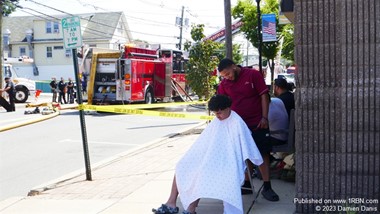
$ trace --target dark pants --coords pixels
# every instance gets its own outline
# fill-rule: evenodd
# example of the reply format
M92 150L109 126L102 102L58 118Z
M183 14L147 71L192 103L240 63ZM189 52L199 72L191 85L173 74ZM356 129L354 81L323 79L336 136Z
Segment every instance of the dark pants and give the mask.
M52 89L51 91L53 95L52 100L52 102L57 102L57 90L56 89Z
M70 90L70 88L67 92L67 99L69 103L74 103L74 90Z
M62 90L60 93L59 91L59 95L58 102L62 104L63 104L62 101L63 98L64 103L67 104L66 97L65 99L65 94Z
M261 155L269 154L271 152L272 148L272 146L270 142L269 129L256 129L257 126L252 126L254 127L249 127L252 133L252 136L257 146L259 151L260 151Z
M12 93L7 95L9 95L9 97L10 111L15 111L15 94Z

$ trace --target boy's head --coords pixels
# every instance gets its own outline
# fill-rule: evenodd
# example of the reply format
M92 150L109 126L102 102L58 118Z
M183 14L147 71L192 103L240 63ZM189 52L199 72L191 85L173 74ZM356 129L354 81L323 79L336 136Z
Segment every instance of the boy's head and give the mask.
M208 107L210 111L212 111L219 120L223 120L229 117L231 109L230 108L232 103L231 99L227 96L223 95L214 95L210 100L208 103Z

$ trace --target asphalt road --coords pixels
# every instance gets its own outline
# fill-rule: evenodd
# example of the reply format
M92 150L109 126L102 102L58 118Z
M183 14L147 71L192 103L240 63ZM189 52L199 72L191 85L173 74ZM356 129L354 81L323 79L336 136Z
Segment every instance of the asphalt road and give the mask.
M85 172L85 168L81 133L78 111L65 111L62 115L49 120L4 132L1 136L0 149L1 153L0 158L0 201L13 196L25 196L31 188L62 176L73 171L82 169ZM186 120L167 118L130 115L108 114L93 114L85 116L88 139L90 158L92 164L106 159L135 147L190 127L201 121Z

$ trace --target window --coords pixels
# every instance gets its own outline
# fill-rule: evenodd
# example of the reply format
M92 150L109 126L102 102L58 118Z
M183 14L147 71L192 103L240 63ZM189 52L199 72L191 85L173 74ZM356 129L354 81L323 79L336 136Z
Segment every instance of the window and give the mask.
M10 69L10 66L4 66L4 77L12 77L12 73Z
M53 56L52 51L52 47L47 47L46 50L46 57L48 58L52 58Z
M52 32L56 33L59 33L59 23L58 22L54 22L53 27L54 25L54 31Z
M54 46L54 50L63 50L63 46Z
M59 33L59 23L57 22L47 21L46 24L46 33L50 34L53 33Z
M52 25L51 27L52 23L53 22L47 21L46 24L46 33L52 33Z
M26 48L25 47L21 47L19 48L20 54L19 56L26 56Z
M65 55L66 57L70 57L71 55L71 49L66 49L65 51Z

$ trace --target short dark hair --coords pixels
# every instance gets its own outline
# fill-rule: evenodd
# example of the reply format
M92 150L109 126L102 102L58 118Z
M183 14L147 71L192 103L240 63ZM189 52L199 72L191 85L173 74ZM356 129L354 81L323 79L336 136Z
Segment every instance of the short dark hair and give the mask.
M274 85L275 85L281 88L285 89L289 88L287 86L288 84L286 79L282 78L278 78L274 80Z
M223 110L227 108L231 107L232 102L230 98L228 96L224 95L223 95L217 94L219 95L215 95L212 97L211 98L208 103L208 107L210 111L214 111Z
M221 60L218 66L218 70L221 71L231 66L231 65L235 65L235 62L232 60L228 58L225 58Z
M7 80L11 78L7 76L7 77L4 78L4 80Z

